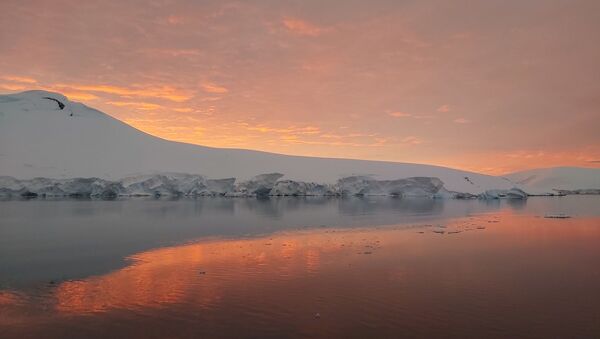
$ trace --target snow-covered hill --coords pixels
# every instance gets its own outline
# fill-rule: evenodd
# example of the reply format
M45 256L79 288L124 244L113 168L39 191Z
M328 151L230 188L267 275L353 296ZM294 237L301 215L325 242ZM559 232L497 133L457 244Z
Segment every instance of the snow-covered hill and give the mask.
M240 182L265 173L280 173L285 175L280 179L327 184L335 183L345 177L359 176L379 180L393 180L412 177L426 177L439 178L447 191L478 194L491 189L508 190L515 185L507 179L430 165L373 161L292 156L238 149L220 149L169 141L149 135L90 107L69 100L61 94L42 91L30 91L22 93L0 96L0 175L11 176L20 179L30 179L35 177L58 178L93 177L115 181L133 175L171 172L197 174L209 179L235 178Z
M559 192L568 193L582 193L600 191L600 169L594 168L559 167L553 168L546 168L523 171L510 174L506 176L507 178L523 187L529 193L534 194L555 193Z

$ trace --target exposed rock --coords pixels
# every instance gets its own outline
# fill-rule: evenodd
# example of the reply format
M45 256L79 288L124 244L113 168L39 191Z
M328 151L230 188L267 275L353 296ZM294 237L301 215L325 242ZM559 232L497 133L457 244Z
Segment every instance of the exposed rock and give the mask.
M43 99L46 99L54 101L58 104L60 110L63 110L65 106L65 104L58 100L54 98L48 97L43 97Z

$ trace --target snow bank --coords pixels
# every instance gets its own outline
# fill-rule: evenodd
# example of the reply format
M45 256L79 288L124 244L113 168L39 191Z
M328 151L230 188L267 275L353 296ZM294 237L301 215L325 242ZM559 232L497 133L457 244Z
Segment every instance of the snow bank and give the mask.
M437 195L461 198L470 198L491 190L509 191L515 186L514 181L519 181L519 187L528 193L547 193L559 190L586 190L590 192L600 190L600 169L559 168L515 173L503 178L429 165L389 162L292 156L239 149L221 149L169 141L146 134L97 110L69 100L61 94L42 91L30 91L0 96L0 175L21 179L46 178L94 178L87 182L79 180L68 184L86 186L86 192L109 191L128 194L145 194L152 191L162 194L217 195L224 194L259 195L263 194L294 195L370 194L381 195L395 195L400 192L406 196L430 195L442 183ZM39 184L49 194L60 194L67 184L49 184L47 179L37 179L27 185L34 190ZM18 191L15 186L20 184L4 177L3 190ZM118 183L124 187L103 188L105 182ZM435 178L440 181L419 182L417 178ZM252 178L259 173L267 173L260 177ZM228 178L216 180L207 178Z
M531 194L595 194L600 192L600 169L595 168L558 167L554 168L537 169L513 173L506 176L509 179L519 185L526 191Z
M69 100L64 95L42 91L29 91L21 93L0 96L0 174L21 179L31 179L37 177L70 179L84 177L115 181L140 174L177 173L197 174L209 178L235 178L239 182L249 181L257 173L280 173L284 176L275 182L290 180L275 186L277 192L284 195L288 191L313 193L327 191L329 187L317 185L332 185L341 179L351 177L366 177L380 181L389 181L417 177L439 178L447 191L476 195L490 189L509 189L514 186L508 179L428 165L388 162L291 156L247 150L213 148L169 141L152 136L131 127L99 111ZM206 193L230 191L229 181L209 182L192 179L190 190ZM168 180L162 177L158 182L137 182L131 189L147 190L153 187L161 192L171 191ZM390 182L379 188L385 192L392 192L394 183ZM246 186L248 194L254 194L259 187ZM370 188L374 193L378 189Z

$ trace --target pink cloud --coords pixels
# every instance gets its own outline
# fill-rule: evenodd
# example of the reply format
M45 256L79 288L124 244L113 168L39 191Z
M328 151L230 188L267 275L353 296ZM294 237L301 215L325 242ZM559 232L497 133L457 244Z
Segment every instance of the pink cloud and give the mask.
M324 29L311 23L299 19L291 18L283 18L283 25L291 32L298 35L307 36L313 36L313 37L321 35L324 31Z
M415 136L410 136L403 138L401 141L401 143L405 144L414 145L418 145L423 143L423 140Z
M404 112L398 111L389 113L387 114L393 117L400 118L408 117L412 117L412 114Z
M445 104L436 109L437 112L445 113L450 111L450 109L449 105Z
M12 82L23 83L29 84L33 84L37 83L37 80L29 77L17 76L3 76L2 79Z
M201 85L204 91L205 91L209 93L215 93L220 94L227 93L229 90L226 88L222 86L212 83L205 83Z

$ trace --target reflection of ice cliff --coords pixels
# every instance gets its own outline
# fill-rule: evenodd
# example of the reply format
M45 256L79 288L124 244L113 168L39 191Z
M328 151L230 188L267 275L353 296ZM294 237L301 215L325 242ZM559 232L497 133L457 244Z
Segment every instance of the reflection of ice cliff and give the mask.
M447 191L441 179L429 177L415 177L393 180L377 180L363 176L353 176L340 179L334 184L324 184L287 180L278 180L284 175L279 173L260 174L248 180L237 183L235 178L219 179L209 179L199 175L172 173L129 177L116 181L94 178L57 179L39 178L28 180L19 180L12 177L0 177L0 195L28 197L65 197L100 197L107 198L121 196L217 196L244 197L277 196L384 196L407 197L435 197L472 198L477 197L493 199L502 198L527 198L526 193L518 189L504 190L489 190L478 196Z

